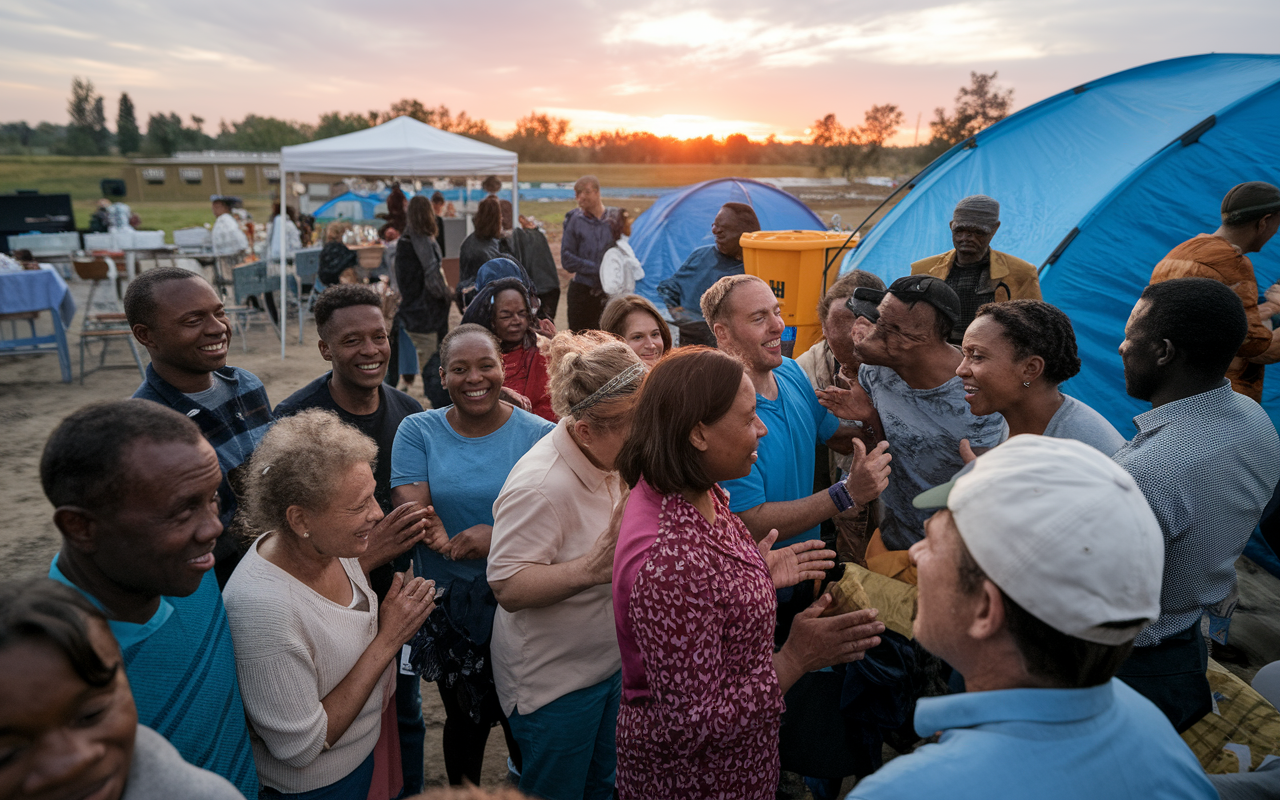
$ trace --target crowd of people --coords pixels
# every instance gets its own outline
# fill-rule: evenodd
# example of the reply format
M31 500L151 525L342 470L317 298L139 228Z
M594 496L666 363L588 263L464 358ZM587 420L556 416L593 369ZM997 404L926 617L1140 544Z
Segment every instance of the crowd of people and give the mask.
M511 783L536 798L774 798L783 769L801 774L814 798L838 797L842 778L857 777L853 798L1265 797L1280 772L1208 777L1180 736L1211 710L1203 618L1222 631L1235 604L1235 563L1280 482L1280 437L1256 399L1264 364L1280 358L1248 259L1280 228L1280 189L1256 182L1235 187L1223 201L1221 230L1189 240L1160 261L1126 324L1121 349L1127 393L1151 405L1128 442L1102 415L1061 390L1081 366L1070 319L1040 298L1033 267L990 246L999 225L999 203L983 195L960 200L951 223L955 250L919 261L892 285L856 269L830 285L818 309L825 339L796 360L783 357L780 303L764 280L742 273L740 235L760 227L750 206L728 203L715 218L715 244L695 251L659 296L685 319L676 348L665 315L637 294L608 295L600 265L627 229L590 176L578 182L579 207L567 215L562 253L571 331L555 331L554 303L520 258L495 197L459 287L443 280L436 214L424 196L407 202L394 260L402 320L423 374L447 399L424 405L387 381L395 334L381 294L366 285L336 282L314 301L320 354L333 368L272 408L261 380L227 362L232 329L217 291L197 273L157 267L129 283L124 311L152 361L133 399L89 405L64 419L46 442L39 473L62 543L45 577L0 588L0 797L389 799L422 791L425 757L441 759L450 784L479 783L491 729L502 728ZM435 683L446 714L441 753L424 754L421 681ZM876 606L883 585L914 600L909 637ZM464 300L463 323L448 330L448 306Z

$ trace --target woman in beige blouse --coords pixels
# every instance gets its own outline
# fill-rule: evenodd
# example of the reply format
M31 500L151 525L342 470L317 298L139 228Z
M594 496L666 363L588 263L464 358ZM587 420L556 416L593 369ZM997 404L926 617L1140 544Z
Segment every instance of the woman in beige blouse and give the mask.
M223 592L236 652L237 671L264 797L300 796L310 800L369 797L383 712L394 691L394 660L434 607L434 585L407 572L397 574L381 608L359 559L374 539L395 528L412 507L404 505L385 517L374 497L375 483L371 466L377 454L377 444L327 410L308 410L274 424L247 463L247 511L255 527L264 531L245 555Z
M630 429L632 403L646 373L643 363L627 344L600 330L581 334L561 333L550 343L550 398L561 422L516 464L494 506L494 525L487 575L499 604L492 635L493 670L499 697L523 756L519 788L525 793L550 800L612 797L616 759L614 733L620 694L620 658L614 626L610 584L614 547L627 490L614 470L614 460Z

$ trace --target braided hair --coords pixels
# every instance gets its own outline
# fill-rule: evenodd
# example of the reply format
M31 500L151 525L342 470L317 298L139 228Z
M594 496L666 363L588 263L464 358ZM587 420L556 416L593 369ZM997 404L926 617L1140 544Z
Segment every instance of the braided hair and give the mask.
M1045 361L1044 378L1054 384L1060 384L1078 373L1081 366L1072 324L1066 314L1056 307L1043 301L1022 299L982 305L974 318L989 317L1003 328L1006 339L1011 343L1018 358L1039 356Z

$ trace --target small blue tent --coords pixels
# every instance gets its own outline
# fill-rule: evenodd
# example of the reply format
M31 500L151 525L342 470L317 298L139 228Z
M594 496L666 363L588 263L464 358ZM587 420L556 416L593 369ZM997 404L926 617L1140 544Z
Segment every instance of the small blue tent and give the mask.
M872 271L888 281L908 273L912 261L951 249L948 225L955 202L978 192L1000 200L1002 225L992 246L1038 265L1044 298L1066 312L1074 323L1083 368L1063 389L1097 409L1126 435L1133 435L1132 417L1150 407L1127 396L1118 351L1126 321L1156 262L1181 241L1218 228L1220 200L1232 186L1252 179L1280 183L1280 56L1210 54L1152 63L1078 86L1024 109L947 151L912 181L904 198L869 232L843 266ZM1280 243L1250 256L1261 288L1280 278ZM1274 421L1280 421L1280 370L1272 367L1262 402Z
M390 193L389 189L369 194L362 194L349 191L329 200L312 212L314 218L344 218L354 220L374 220L378 210L385 211L386 198Z
M825 226L817 215L793 195L768 184L745 178L724 178L697 183L662 196L634 222L630 242L645 271L645 277L636 287L637 292L663 308L655 289L660 282L674 273L695 248L715 242L709 230L721 206L727 202L745 203L753 207L764 230L824 230Z

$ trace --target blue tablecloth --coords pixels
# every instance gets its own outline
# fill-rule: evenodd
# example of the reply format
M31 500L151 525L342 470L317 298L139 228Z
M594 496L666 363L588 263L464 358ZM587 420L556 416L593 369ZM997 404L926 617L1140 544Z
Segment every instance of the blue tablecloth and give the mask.
M57 312L53 320L53 336L37 336L32 325L32 336L20 338L4 338L0 331L0 355L57 352L63 382L71 382L70 355L66 332L75 315L76 307L66 283L60 275L51 269L14 272L0 272L0 314L34 312L48 310Z
M57 308L65 328L70 326L75 314L76 306L67 285L61 276L51 270L42 269L0 273L0 314L17 313Z

